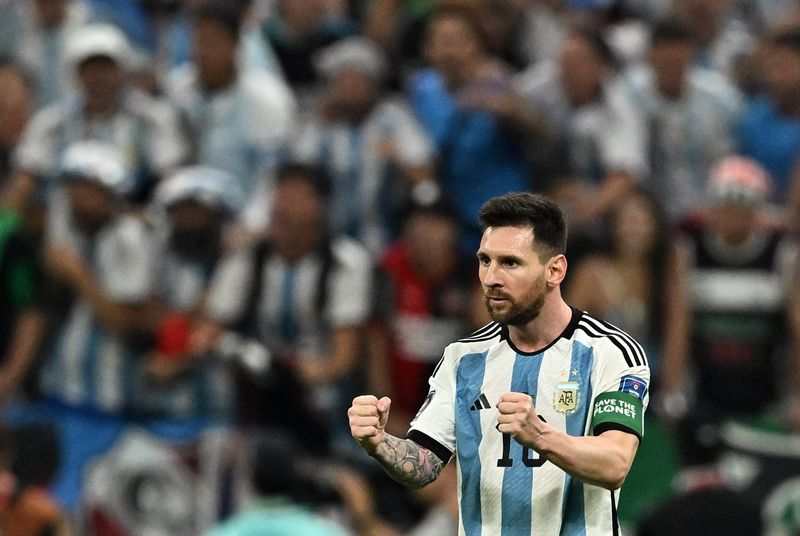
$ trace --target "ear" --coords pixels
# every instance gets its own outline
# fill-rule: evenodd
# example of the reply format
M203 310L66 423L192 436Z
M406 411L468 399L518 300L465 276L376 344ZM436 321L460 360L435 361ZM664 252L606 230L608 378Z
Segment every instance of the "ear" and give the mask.
M546 283L551 289L559 286L566 276L568 263L564 254L557 254L548 261L546 276Z

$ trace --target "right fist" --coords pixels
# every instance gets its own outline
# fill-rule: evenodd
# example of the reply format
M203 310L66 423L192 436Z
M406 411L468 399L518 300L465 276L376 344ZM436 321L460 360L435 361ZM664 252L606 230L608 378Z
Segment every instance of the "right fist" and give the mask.
M361 447L370 454L374 453L384 436L384 431L388 418L391 401L388 397L378 398L371 395L364 395L355 398L348 412L351 434Z

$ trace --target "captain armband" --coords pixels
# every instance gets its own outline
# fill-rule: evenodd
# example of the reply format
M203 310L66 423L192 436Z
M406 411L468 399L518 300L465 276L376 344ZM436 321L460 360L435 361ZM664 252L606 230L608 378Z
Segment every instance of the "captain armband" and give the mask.
M642 400L636 396L625 392L612 391L603 393L596 397L592 413L592 429L595 436L609 430L619 430L634 434L641 439L644 433L644 406Z

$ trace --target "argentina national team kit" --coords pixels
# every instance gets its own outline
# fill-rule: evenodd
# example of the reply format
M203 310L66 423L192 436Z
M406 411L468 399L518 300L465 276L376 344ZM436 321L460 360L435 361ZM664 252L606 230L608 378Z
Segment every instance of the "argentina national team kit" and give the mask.
M408 437L446 461L455 454L458 465L458 488L460 507L459 536L617 536L619 532L616 510L618 493L580 481L497 429L497 400L505 392L522 392L531 395L538 416L557 429L572 436L598 435L606 430L619 430L642 437L644 425L643 417L648 401L649 369L644 351L632 338L613 326L574 308L571 321L561 335L545 349L531 353L519 351L509 339L507 326L493 322L466 338L449 345L430 380L430 393L411 425Z

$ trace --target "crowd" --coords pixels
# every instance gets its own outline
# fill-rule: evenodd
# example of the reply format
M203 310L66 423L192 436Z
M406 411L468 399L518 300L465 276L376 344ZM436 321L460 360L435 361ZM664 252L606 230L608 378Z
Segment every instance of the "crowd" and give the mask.
M413 493L400 489L365 458L348 434L346 409L355 393L392 397L392 433L402 436L428 393L427 381L447 344L489 322L477 278L478 210L492 196L523 190L545 193L563 207L570 228L566 301L624 329L645 347L652 372L648 429L636 464L645 490L672 447L679 476L662 496L629 515L629 527L640 534L717 534L722 514L734 523L724 534L787 534L800 529L800 504L791 492L800 482L800 247L800 5L783 0L0 0L0 409L0 534L184 535L273 534L444 535L458 533L454 468L429 489ZM721 515L691 516L698 506Z

